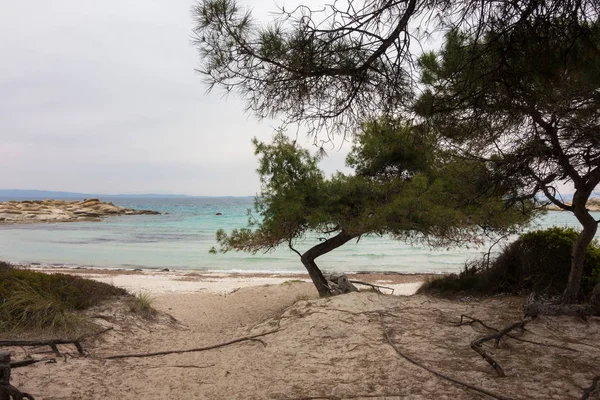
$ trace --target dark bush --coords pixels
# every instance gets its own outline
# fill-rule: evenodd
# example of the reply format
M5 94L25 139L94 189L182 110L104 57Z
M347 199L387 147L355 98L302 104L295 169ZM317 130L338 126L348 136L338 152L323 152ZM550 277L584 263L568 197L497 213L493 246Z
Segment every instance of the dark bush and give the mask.
M516 241L505 247L499 256L488 265L482 262L472 262L458 275L452 275L426 283L421 292L434 291L443 294L450 294L460 292L489 295L500 293L524 294L533 292L550 296L560 295L566 287L571 265L571 249L579 234L574 228L553 227L545 230L532 231L521 236ZM587 248L580 296L583 301L589 297L593 288L600 280L600 245L595 241Z

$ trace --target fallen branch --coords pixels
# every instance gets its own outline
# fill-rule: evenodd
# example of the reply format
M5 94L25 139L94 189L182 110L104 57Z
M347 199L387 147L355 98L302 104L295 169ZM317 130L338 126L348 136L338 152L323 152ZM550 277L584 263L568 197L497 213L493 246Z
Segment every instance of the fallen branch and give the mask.
M493 334L479 338L471 342L471 348L479 354L485 360L491 365L500 377L504 377L506 376L504 371L497 361L496 361L483 350L482 344L488 341L494 339L496 348L498 346L501 339L510 332L515 329L519 328L524 332L524 327L526 323L530 322L530 320L522 320L509 326Z
M379 292L381 291L378 289L384 289L391 290L391 294L393 294L395 289L390 287L383 286L377 285L362 281L353 280L349 280L350 283L362 285L369 286L378 291Z
M535 345L551 347L575 352L579 352L579 350L572 348L564 346L557 345L549 343L543 343L521 338L508 333L505 335L511 338L521 342L533 344ZM455 326L472 325L474 323L478 323L487 329L497 332L500 330L486 324L480 320L467 315L461 315L461 322ZM465 317L472 321L464 321Z
M0 345L5 347L10 346L50 346L55 354L58 356L60 356L57 345L72 344L75 346L80 354L84 354L84 350L80 343L78 339L52 339L48 340L6 340L0 341Z
M113 359L134 358L138 358L149 357L173 354L178 354L192 352L199 352L213 349L218 348L237 343L245 341L251 341L257 338L278 332L280 329L278 328L273 330L258 334L239 338L226 342L214 345L207 346L198 348L187 349L181 350L173 350L149 353L127 354L104 357L104 359Z
M595 376L590 387L584 389L584 391L580 400L587 400L592 393L598 388L598 383L600 379L600 376Z
M402 357L406 360L415 365L429 372L438 377L449 381L456 384L489 396L496 399L501 400L512 400L511 398L496 394L487 390L456 379L434 370L417 361L411 357L402 352L391 340L388 334L383 318L380 317L380 322L383 330L384 336L389 345Z

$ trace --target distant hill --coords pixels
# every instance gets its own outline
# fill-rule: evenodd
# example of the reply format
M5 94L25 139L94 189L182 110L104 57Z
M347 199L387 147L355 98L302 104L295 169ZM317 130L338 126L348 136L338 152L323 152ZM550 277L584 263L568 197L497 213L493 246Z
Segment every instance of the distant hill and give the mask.
M37 200L40 199L73 199L96 198L170 198L191 198L212 197L210 196L191 196L179 194L98 194L82 193L58 191L32 190L22 190L0 189L0 198L7 199ZM223 196L227 198L231 196Z

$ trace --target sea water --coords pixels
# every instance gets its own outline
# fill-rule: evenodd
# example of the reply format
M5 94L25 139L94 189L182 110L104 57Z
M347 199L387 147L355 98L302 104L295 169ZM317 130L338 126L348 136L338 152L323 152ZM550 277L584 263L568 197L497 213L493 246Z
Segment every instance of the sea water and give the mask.
M284 245L272 252L252 254L240 252L213 255L208 252L216 244L215 231L220 228L229 231L247 226L247 210L252 208L253 198L128 198L108 199L114 203L125 207L160 211L162 215L150 215L110 217L100 222L89 222L13 225L0 226L0 260L19 263L64 266L87 266L117 268L144 268L217 271L222 272L260 272L283 273L305 272L298 256ZM446 273L459 271L467 260L482 257L488 250L487 246L464 248L434 249L422 244L408 244L386 237L364 237L359 241L353 241L317 259L318 265L325 271L351 272L362 271L391 271L403 273ZM530 229L540 229L555 225L579 227L571 212L549 212L533 223ZM302 252L319 242L318 234L296 244L297 249ZM594 213L596 219L600 219L600 213Z

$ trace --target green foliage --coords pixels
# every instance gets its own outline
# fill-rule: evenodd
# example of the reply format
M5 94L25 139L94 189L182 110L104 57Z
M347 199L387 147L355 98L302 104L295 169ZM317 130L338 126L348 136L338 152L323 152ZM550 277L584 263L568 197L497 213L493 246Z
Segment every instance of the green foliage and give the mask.
M533 231L522 235L514 242L507 246L489 266L483 262L472 262L458 275L453 275L427 282L420 291L427 292L438 292L445 294L465 293L487 295L502 293L524 294L532 292L549 296L559 296L564 290L570 273L572 247L579 234L576 230L570 228L555 227L544 230ZM584 271L580 296L583 300L588 298L596 284L600 283L600 243L594 241L588 246L585 256Z
M573 180L577 189L585 191L584 186L589 180L592 190L597 184L597 174L588 174L597 164L600 146L600 127L597 117L600 107L597 101L597 89L600 85L600 54L597 49L600 38L600 22L576 25L558 20L537 25L521 24L509 33L489 30L483 35L473 37L456 30L449 33L442 49L436 53L428 53L420 58L421 78L427 89L415 105L416 112L427 120L429 126L469 157L487 159L493 172L490 177L496 182L513 187L513 197L526 195L531 197L539 190L552 197L558 182Z
M254 252L269 250L283 244L293 245L308 232L316 232L325 237L343 232L352 237L373 234L379 235L388 234L398 239L423 240L435 245L468 244L481 239L482 232L511 232L532 217L534 211L528 203L507 207L501 195L481 184L486 181L487 166L483 162L462 160L442 151L435 137L421 127L390 119L364 123L346 163L356 169L356 175L337 174L327 179L318 167L318 157L312 155L281 134L275 136L273 143L267 144L254 141L259 162L262 191L255 201L256 220L251 215L248 227L234 230L228 234L221 229L216 233L220 252L235 250Z
M69 275L59 274L48 274L27 270L12 268L0 268L0 331L21 328L54 329L67 327L78 321L72 312L86 309L114 296L119 296L128 294L125 290L106 284Z

